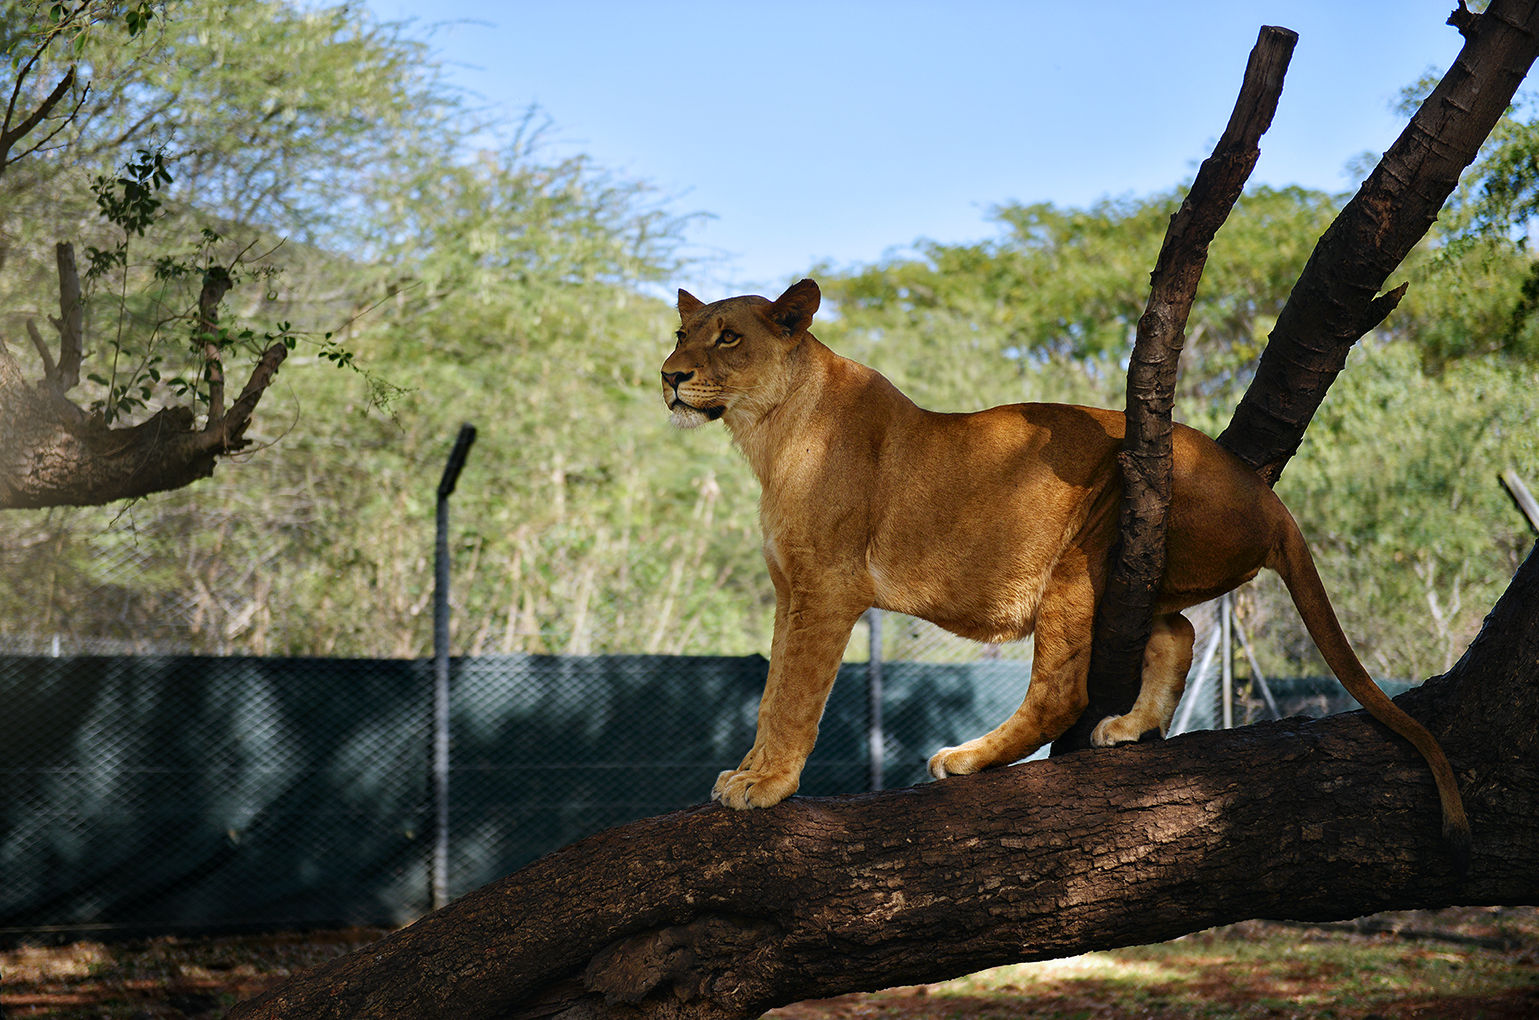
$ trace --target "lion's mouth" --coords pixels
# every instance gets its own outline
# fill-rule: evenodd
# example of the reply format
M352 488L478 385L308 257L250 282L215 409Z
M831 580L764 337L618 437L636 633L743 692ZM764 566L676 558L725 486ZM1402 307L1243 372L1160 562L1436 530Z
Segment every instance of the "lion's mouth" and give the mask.
M702 415L707 420L713 422L720 419L724 413L725 407L721 405L714 405L703 407L692 405L679 398L676 398L669 403L669 409L676 415Z

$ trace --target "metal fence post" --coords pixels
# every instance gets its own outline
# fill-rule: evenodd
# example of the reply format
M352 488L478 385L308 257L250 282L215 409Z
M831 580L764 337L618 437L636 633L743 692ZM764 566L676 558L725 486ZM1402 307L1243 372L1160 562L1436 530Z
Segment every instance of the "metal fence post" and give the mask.
M866 614L869 632L869 646L867 680L868 731L868 787L871 792L881 791L884 787L884 758L882 650L882 610L871 608Z
M434 845L431 866L431 907L436 910L448 905L450 722L449 646L450 640L449 587L450 567L448 532L449 500L476 434L474 426L462 423L437 490L434 615L434 665L432 795L435 822Z
M1225 594L1221 599L1221 682L1222 702L1221 713L1222 727L1226 729L1233 728L1233 683L1231 633L1231 616L1232 610L1231 595Z

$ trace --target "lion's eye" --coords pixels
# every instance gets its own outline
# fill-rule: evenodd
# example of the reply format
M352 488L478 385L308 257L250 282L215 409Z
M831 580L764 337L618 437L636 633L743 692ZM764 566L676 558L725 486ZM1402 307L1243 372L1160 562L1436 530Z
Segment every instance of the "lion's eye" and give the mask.
M685 339L686 335L683 330L678 330L675 334L677 345L681 345Z
M716 342L718 346L725 347L730 347L735 345L742 340L742 335L729 330L724 330L718 337Z

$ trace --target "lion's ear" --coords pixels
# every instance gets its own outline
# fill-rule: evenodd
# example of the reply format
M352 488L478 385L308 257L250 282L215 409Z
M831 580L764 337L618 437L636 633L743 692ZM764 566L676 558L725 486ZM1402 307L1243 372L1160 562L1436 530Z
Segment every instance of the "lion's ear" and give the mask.
M701 308L705 304L685 290L680 288L678 292L677 308L682 322L686 320Z
M803 279L790 287L774 301L767 313L768 317L783 328L788 336L793 336L808 329L820 304L820 290L812 279Z

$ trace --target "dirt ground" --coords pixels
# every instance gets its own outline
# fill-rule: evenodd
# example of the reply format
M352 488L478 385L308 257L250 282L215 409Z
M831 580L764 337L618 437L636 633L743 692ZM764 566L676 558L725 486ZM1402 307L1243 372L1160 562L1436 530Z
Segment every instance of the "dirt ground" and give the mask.
M1382 915L1342 926L1297 926L1254 921L1199 933L1170 943L1010 967L938 984L851 995L783 1007L768 1014L776 1020L851 1020L874 1017L902 1020L1058 1018L1268 1018L1291 1017L1396 1020L1412 1018L1515 1020L1539 1017L1539 910L1531 908L1472 908ZM385 933L374 928L340 931L209 938L163 938L121 943L85 941L59 945L22 945L0 950L0 1014L7 1020L30 1017L135 1019L218 1018L232 1004L289 975L372 941Z

